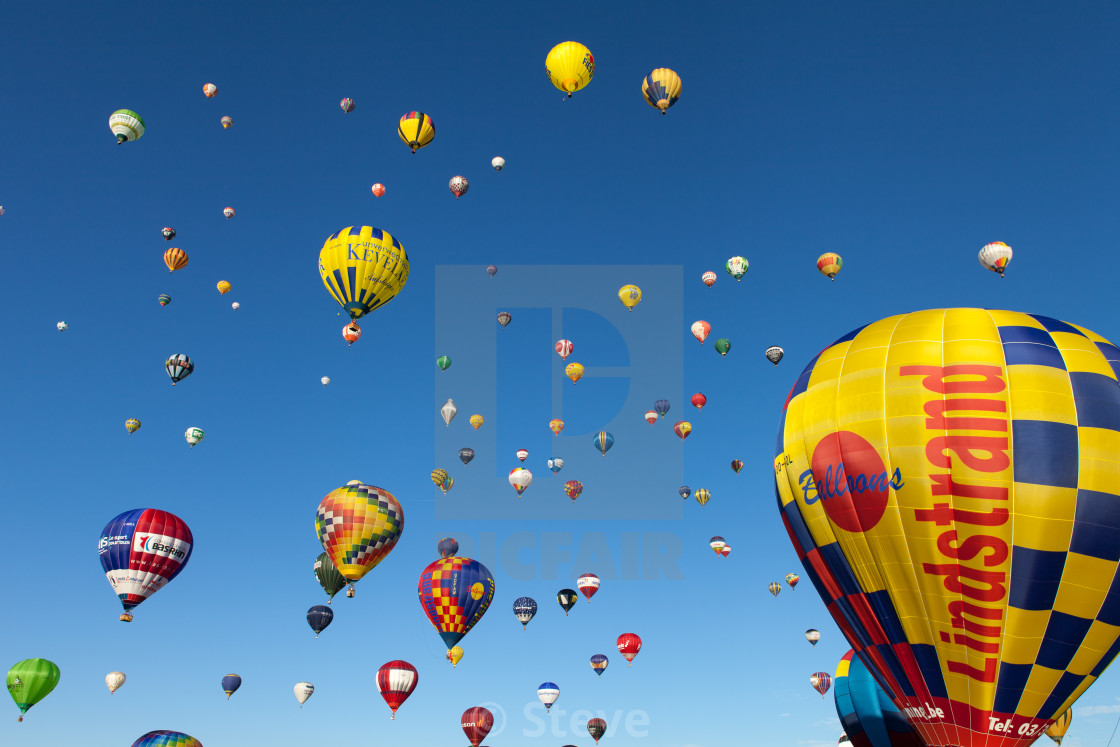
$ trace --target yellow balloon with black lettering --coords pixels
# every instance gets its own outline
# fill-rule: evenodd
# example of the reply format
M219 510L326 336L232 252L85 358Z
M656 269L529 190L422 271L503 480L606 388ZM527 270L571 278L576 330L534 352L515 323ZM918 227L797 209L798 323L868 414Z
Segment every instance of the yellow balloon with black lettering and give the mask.
M879 320L845 335L817 355L800 375L786 400L774 463L778 508L803 567L853 648L930 747L1026 747L1044 733L1102 673L1120 650L1120 358L1120 349L1087 328L1044 316L1010 311L957 308L915 312Z
M567 41L559 44L552 48L546 57L546 73L555 87L567 93L569 98L576 91L586 86L592 79L595 69L595 60L589 49L578 42Z
M356 320L393 299L406 284L409 274L409 260L402 244L387 232L368 226L346 228L326 240L319 254L319 271L323 282L333 298Z

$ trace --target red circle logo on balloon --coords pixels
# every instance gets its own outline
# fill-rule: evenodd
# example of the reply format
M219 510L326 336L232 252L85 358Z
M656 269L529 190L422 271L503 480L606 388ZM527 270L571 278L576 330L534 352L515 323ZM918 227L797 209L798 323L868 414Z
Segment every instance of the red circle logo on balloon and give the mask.
M875 527L882 518L888 502L891 479L875 447L859 435L848 431L838 431L825 436L816 446L812 455L811 467L816 488L826 513L833 524L849 532L865 532Z

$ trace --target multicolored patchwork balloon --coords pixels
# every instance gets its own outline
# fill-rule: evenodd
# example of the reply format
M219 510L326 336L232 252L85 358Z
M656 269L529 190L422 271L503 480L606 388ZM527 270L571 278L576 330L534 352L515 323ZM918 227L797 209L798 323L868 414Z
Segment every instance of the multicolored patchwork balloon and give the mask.
M495 591L494 577L484 565L470 558L455 556L437 560L427 566L421 573L418 584L419 600L427 616L449 649L459 642L483 616L493 599Z
M386 490L354 480L331 492L322 499L316 512L315 525L318 537L324 549L341 575L350 582L351 592L355 583L376 566L389 554L400 538L404 523L403 509L395 497Z

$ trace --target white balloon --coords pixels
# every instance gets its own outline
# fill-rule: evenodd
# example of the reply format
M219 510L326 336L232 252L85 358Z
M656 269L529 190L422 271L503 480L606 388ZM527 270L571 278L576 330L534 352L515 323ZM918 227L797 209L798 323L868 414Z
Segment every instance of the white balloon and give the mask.
M493 168L499 173L504 167L506 162L504 158L500 156L497 156L492 159L491 163Z
M205 435L202 429L195 427L191 427L186 430L184 434L186 441L193 450L193 446L200 442L204 439Z
M328 385L331 381L330 377L324 376L321 378L321 382L324 387Z
M69 326L67 322L63 321L59 321L56 325L59 332L63 332L68 330Z
M233 310L237 310L240 308L240 304L237 302L233 302L232 304L232 308Z
M123 672L115 671L106 675L105 681L111 694L121 687L126 682L126 676Z
M296 699L301 705L305 703L313 693L315 689L314 685L308 682L300 682L295 685L293 689Z
M457 414L458 410L457 406L454 404L453 399L449 398L441 408L440 412L447 426L449 426L451 422Z

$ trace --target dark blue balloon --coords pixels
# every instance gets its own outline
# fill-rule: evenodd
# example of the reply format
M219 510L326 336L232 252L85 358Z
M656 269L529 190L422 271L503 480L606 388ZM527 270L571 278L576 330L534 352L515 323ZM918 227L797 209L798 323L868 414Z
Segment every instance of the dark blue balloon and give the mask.
M227 695L227 701L231 695L239 689L242 681L240 676L236 674L228 674L222 678L222 686L223 690Z
M535 615L538 609L538 605L534 599L527 597L520 597L513 604L513 611L518 620L522 623L524 629L527 624Z
M660 399L654 403L654 409L662 418L670 409L670 404L668 400Z
M306 616L308 623L316 634L316 638L332 622L334 616L332 608L322 605L315 605L309 609Z
M469 447L460 448L458 455L463 464L466 465L475 458L475 451Z
M901 711L897 708L860 659L851 650L842 658L833 681L833 690L837 712L843 727L853 747L921 747L924 743Z
M691 494L691 489L687 486L682 486L679 490L679 494L683 499L687 499Z
M447 558L455 555L459 551L459 546L456 540L452 538L445 538L438 541L437 550L442 558Z

